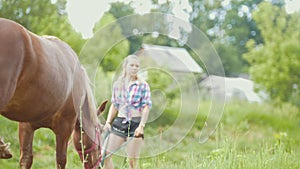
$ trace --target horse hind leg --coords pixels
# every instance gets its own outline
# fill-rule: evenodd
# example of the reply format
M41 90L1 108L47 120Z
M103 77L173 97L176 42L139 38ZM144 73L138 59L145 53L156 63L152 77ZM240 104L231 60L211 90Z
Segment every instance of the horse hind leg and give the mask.
M32 144L35 130L31 127L30 123L26 123L20 122L19 125L19 132L20 150L20 168L23 169L29 169L31 166L33 161Z
M12 155L9 150L9 144L5 143L1 137L0 140L0 159L7 159L12 158Z

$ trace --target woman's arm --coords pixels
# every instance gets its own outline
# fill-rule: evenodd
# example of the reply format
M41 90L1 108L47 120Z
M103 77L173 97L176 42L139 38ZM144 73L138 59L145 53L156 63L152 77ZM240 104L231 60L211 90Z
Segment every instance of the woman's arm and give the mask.
M115 118L117 114L117 110L114 105L115 104L111 104L107 118L106 123L107 123L111 124L114 118Z
M149 106L147 105L143 108L142 113L141 119L140 126L144 127L147 122L149 113Z
M111 128L111 125L113 120L116 116L118 111L117 110L114 105L115 104L111 104L107 118L106 123L104 126L103 130L109 130L110 132Z
M144 85L144 89L142 93L142 103L141 103L143 107L141 114L142 116L141 115L141 120L140 124L143 128L147 122L148 118L149 112L152 106L151 95L151 93L149 85L147 82L144 82L143 85Z
M143 136L144 132L144 128L148 118L149 112L149 107L147 104L143 109L141 119L141 121L138 127L135 131L134 136L137 137Z

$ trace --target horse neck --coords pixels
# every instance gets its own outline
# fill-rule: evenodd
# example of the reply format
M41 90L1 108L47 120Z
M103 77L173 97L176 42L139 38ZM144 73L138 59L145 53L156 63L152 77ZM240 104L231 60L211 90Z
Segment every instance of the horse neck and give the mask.
M96 129L97 129L99 125L99 121L97 115L97 111L95 102L91 87L90 86L90 82L87 74L84 68L80 66L77 70L78 71L76 84L78 84L78 90L75 90L75 95L74 95L76 99L75 104L79 106L79 109L77 109L78 116L76 125L75 129L76 135L80 136L81 131L84 131L86 136L88 137L92 140L95 140L96 134Z
M91 121L96 125L98 124L97 111L95 101L95 99L93 95L92 89L90 85L90 81L88 77L87 73L84 68L83 70L82 68L83 73L84 83L84 89L86 93L85 98L85 103L87 104L89 111L89 116L91 117Z
M90 87L89 84L86 88L86 94L84 104L86 104L85 106L87 107L87 111L82 113L88 113L89 121L90 122L94 124L94 126L97 126L99 123L97 115L97 111L94 98L92 94L92 92Z

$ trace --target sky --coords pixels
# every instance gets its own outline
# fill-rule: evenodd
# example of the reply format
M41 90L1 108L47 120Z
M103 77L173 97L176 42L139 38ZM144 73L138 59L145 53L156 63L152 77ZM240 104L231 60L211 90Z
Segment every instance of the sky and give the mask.
M67 11L69 15L69 19L75 30L82 33L83 37L87 38L93 36L92 28L95 22L99 21L105 12L109 10L111 2L122 2L127 3L132 2L132 6L135 10L136 13L141 14L149 13L152 5L150 0L138 0L134 1L130 0L84 0L86 1L78 0L69 0L67 3ZM188 4L188 0L172 0L173 9L173 13L176 17L185 20L183 21L188 21L189 16L186 12L191 12L192 8ZM158 3L161 4L165 3L168 0L158 0Z
M102 17L105 12L109 10L111 2L115 2L117 1L126 3L133 2L132 5L136 13L141 14L149 13L152 5L150 0L134 0L136 1L128 0L72 0L68 0L67 5L67 11L69 15L69 20L71 24L72 24L76 31L81 32L84 38L90 38L93 34L92 30L94 23L98 21ZM188 13L193 9L188 5L188 0L171 0L173 8L172 12L175 17L179 18L187 22L189 17ZM290 13L300 10L300 0L285 0L287 12ZM158 0L158 3L163 4L168 0ZM231 0L225 0L227 2Z

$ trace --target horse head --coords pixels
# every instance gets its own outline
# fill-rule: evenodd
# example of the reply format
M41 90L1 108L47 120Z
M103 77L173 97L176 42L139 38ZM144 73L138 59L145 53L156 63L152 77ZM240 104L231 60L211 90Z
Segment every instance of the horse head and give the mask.
M77 119L73 133L73 142L76 149L79 155L81 160L84 164L85 169L93 169L98 167L101 161L101 146L100 148L101 126L98 117L103 110L104 112L107 101L106 99L97 110L96 105L92 90L90 86L90 83L86 69L79 64L76 68L75 72L73 92L72 91L73 97L73 102L75 110L77 115Z
M99 167L102 159L101 150L101 140L100 142L101 134L101 126L99 122L93 125L91 124L92 123L84 125L87 127L82 127L84 126L80 123L79 119L76 124L73 136L74 145L79 155L81 160L84 164L84 168L87 169L95 169ZM105 109L105 105L106 107L107 100L106 100L99 106L97 116L99 116ZM93 137L85 131L89 130L90 129L85 129L88 127L93 129L94 133Z

